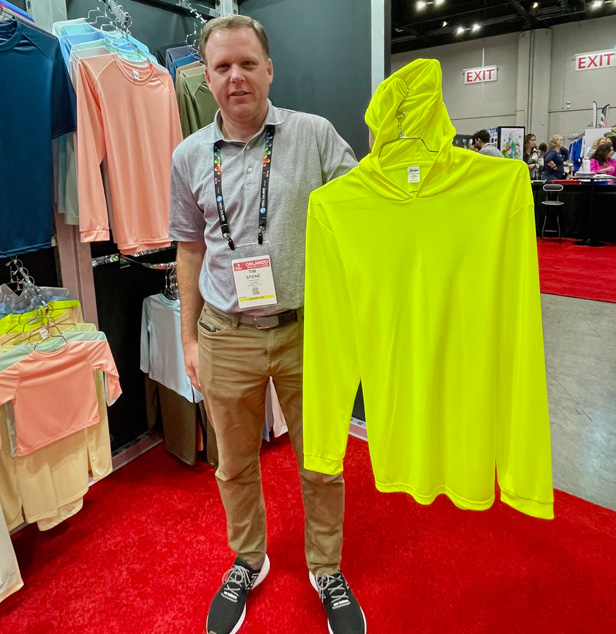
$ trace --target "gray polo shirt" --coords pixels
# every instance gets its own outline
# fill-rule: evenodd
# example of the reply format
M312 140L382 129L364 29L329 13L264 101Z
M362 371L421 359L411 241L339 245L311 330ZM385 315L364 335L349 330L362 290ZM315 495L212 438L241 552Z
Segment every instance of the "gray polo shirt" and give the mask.
M263 126L248 143L224 139L219 126L220 110L213 123L186 138L174 151L172 164L170 206L170 236L173 240L189 242L205 241L206 251L199 281L201 294L208 304L225 313L240 313L231 265L233 259L270 255L278 304L248 309L243 312L255 316L269 315L302 306L304 295L305 228L309 195L314 190L331 180L349 171L357 162L351 148L337 133L331 123L319 116L274 107L270 102L268 112ZM261 178L265 146L264 129L266 125L275 125L268 200L267 229L264 233L264 245L257 244ZM223 141L221 151L222 188L228 224L236 249L231 250L221 232L215 197L213 174L213 144L219 140Z
M495 146L490 144L485 144L479 152L484 155L502 158L504 158L503 154Z

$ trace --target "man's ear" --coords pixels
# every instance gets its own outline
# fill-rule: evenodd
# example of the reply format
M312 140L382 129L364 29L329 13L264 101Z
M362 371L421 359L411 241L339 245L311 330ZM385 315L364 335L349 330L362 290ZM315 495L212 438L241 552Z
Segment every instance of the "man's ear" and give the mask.
M268 58L267 67L267 73L269 77L269 83L271 84L273 80L274 76L273 65L271 58Z

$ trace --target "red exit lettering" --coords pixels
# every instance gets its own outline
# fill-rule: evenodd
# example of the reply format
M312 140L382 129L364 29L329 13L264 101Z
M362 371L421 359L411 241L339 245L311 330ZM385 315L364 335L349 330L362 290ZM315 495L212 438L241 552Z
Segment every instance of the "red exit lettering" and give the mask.
M610 67L614 65L613 60L615 52L611 52L607 52L592 54L585 54L577 56L576 70L585 70Z

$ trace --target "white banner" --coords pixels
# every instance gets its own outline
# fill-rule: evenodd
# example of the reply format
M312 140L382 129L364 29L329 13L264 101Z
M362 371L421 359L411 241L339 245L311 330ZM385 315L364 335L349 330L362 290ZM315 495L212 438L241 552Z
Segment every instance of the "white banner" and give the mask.
M608 50L599 52L578 54L575 57L575 71L582 71L616 66L616 50Z
M497 81L497 66L488 66L484 67L463 70L464 84L471 84Z

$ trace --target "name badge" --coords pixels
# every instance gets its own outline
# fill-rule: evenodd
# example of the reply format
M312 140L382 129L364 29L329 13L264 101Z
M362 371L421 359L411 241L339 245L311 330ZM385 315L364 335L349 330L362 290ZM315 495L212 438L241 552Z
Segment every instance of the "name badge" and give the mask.
M244 258L232 260L232 265L235 284L239 305L242 310L249 308L270 305L277 303L270 257L269 255L250 258Z

